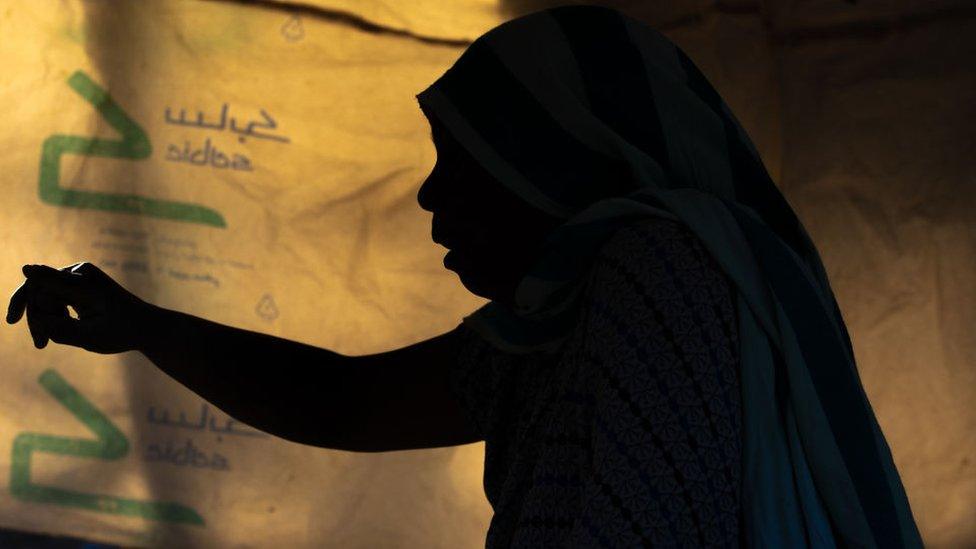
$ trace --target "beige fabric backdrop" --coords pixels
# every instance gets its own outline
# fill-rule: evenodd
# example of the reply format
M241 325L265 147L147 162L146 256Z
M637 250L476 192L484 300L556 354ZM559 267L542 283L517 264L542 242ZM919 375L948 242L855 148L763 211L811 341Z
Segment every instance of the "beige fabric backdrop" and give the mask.
M465 0L416 2L321 0L309 2L95 1L17 2L0 7L0 43L6 123L0 134L0 162L6 211L0 230L0 284L11 290L19 284L21 264L93 261L145 300L212 320L353 354L381 352L443 333L483 303L440 264L444 249L430 242L430 217L415 202L417 189L435 161L427 124L412 97L449 68L468 42L505 19L561 2ZM607 2L659 28L687 51L726 99L757 144L769 170L819 246L855 345L861 377L891 447L927 547L976 545L976 477L972 470L976 351L973 273L976 267L973 169L974 14L964 2L772 1L762 6L740 0L732 2ZM54 344L38 352L22 324L0 330L0 358L6 371L0 395L0 469L7 484L0 497L0 526L141 546L220 547L480 547L491 515L481 487L483 443L436 450L359 454L302 446L251 432L157 370L138 353L106 356ZM108 156L64 152L73 142L57 135L129 141ZM123 121L98 113L102 89L124 114ZM98 445L70 441L95 438L99 427L110 434ZM151 149L139 149L140 128Z

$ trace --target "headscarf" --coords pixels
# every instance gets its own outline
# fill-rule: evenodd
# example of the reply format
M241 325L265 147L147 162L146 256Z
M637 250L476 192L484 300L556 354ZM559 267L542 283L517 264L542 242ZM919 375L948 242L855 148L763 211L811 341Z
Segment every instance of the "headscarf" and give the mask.
M501 24L475 40L447 72L416 97L496 180L534 207L566 221L546 237L541 256L517 287L514 308L491 300L463 321L500 350L511 353L558 353L578 316L581 288L599 247L622 225L653 215L680 222L702 242L734 285L740 349L743 414L742 529L748 547L922 547L921 539L890 451L860 381L849 336L817 250L798 218L766 172L757 150L724 101L685 53L656 30L615 10L596 6L565 6L538 11Z

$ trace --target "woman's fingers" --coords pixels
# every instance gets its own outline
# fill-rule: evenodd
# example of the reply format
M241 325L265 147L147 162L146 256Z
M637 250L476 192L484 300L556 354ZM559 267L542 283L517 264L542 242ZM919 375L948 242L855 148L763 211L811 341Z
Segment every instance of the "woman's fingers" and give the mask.
M9 324L13 324L19 321L25 310L27 302L30 282L29 280L25 280L13 293L10 298L7 310L6 320Z
M43 324L42 319L38 317L39 310L36 305L29 301L26 308L26 315L28 327L36 349L42 349L47 345L48 339Z
M42 294L55 300L59 300L61 305L76 305L88 296L83 287L84 282L81 275L57 269L43 265L32 265L25 269L29 280L35 288L33 294Z
M81 264L74 264L61 271L44 265L25 265L22 270L27 279L13 293L8 304L6 319L8 323L15 324L26 312L28 328L36 348L43 349L49 340L53 340L52 329L57 332L54 336L67 342L77 340L78 326L73 326L61 319L73 320L68 312L66 305L76 303L79 297L84 297L80 287L80 276L69 271Z
M34 291L28 301L27 310L30 322L34 324L34 328L39 332L40 348L46 346L48 340L54 340L52 333L52 327L59 318L70 318L67 308L61 300L45 291L41 288Z
M73 288L77 286L81 279L80 274L74 274L70 269L75 268L75 264L60 270L46 265L26 265L23 270L24 274L29 278L35 278L41 280L45 280L64 288Z

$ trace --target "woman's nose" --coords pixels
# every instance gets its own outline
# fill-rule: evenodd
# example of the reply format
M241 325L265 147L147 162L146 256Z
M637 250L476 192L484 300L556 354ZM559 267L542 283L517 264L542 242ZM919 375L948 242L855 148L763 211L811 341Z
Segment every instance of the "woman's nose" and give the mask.
M444 197L442 196L443 190L438 188L440 186L437 181L439 179L438 174L432 172L423 183L417 193L417 201L422 209L432 212L439 207L439 203L443 201Z
M452 179L452 173L448 173L443 165L439 161L420 187L417 194L417 201L422 209L432 212L438 209L450 208L455 206L460 197L455 196L457 181Z
M424 181L424 182L420 187L417 194L417 201L421 208L428 211L433 212L429 202L428 191L428 184L429 178Z

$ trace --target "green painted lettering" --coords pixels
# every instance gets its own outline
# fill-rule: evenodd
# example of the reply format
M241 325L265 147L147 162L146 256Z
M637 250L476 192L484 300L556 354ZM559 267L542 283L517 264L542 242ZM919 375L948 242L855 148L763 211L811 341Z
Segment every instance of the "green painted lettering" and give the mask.
M11 466L10 493L20 500L85 509L99 512L142 517L146 519L200 525L204 525L204 519L192 508L174 502L146 501L101 494L88 493L35 484L30 481L31 452L45 452L70 456L116 460L126 455L129 447L126 437L109 419L70 385L55 370L49 369L40 374L39 382L50 394L96 435L96 439L73 438L26 432L17 435L13 443Z
M39 173L39 194L42 201L56 206L83 208L129 213L220 227L227 227L223 216L215 210L196 204L149 198L131 194L85 191L60 187L60 160L62 155L70 154L139 160L148 158L151 152L151 144L143 129L130 118L115 102L108 93L97 85L83 71L76 71L67 81L69 86L96 109L107 122L122 135L122 140L114 140L66 135L51 135L43 142L42 147Z

